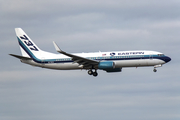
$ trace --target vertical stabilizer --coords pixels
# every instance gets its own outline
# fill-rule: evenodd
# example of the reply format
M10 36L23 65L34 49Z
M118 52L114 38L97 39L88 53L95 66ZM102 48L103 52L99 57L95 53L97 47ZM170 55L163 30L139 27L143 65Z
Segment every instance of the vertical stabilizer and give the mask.
M40 57L41 55L41 51L38 47L30 38L21 28L15 28L15 30L17 37L20 47L22 55L26 57L37 58L35 57L40 58L42 57Z

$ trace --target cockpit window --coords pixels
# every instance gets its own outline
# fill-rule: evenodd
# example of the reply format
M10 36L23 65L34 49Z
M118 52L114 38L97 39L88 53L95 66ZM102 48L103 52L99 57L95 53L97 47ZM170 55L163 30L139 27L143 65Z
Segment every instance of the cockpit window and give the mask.
M164 54L158 54L158 56L164 56Z

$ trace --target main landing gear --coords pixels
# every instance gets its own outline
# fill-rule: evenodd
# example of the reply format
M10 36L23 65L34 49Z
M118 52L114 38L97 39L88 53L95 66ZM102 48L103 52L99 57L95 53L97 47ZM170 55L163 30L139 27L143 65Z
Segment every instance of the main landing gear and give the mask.
M97 70L96 69L94 73L92 70L89 70L88 73L89 75L93 75L94 77L98 76Z

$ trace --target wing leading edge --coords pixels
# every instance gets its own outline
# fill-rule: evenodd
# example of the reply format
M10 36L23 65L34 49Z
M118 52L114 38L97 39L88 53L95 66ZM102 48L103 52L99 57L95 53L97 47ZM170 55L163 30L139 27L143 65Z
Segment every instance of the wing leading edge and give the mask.
M53 42L53 43L55 47L56 51L69 57L71 57L74 62L74 63L78 63L79 65L83 65L83 67L88 69L89 68L93 68L99 64L99 61L97 61L89 59L79 56L75 55L62 51L54 41Z

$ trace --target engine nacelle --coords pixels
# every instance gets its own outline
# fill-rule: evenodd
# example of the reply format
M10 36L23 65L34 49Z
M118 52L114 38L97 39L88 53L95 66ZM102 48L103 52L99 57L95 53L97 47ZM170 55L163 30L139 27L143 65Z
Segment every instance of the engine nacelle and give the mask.
M115 63L111 61L102 61L104 62L100 62L98 65L98 69L104 69L102 70L110 69L114 69L115 67Z

